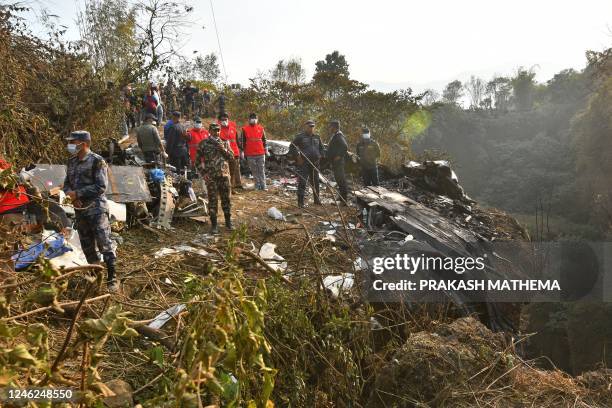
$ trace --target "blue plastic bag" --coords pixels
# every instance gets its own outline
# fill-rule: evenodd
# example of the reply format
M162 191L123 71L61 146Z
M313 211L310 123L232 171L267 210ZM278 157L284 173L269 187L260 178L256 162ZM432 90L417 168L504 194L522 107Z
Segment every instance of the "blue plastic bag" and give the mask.
M152 181L157 182L161 182L164 180L165 176L164 170L156 168L149 171L151 172L149 173Z
M40 256L44 251L44 257L48 259L54 258L72 250L73 249L67 246L63 235L55 232L53 235L49 236L47 240L33 245L26 249L17 252L10 258L14 261L16 270L22 270L32 265Z

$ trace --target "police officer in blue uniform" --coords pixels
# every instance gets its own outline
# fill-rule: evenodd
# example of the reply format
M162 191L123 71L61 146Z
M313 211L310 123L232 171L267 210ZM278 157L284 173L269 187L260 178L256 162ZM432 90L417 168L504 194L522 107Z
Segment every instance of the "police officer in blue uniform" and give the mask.
M67 165L66 177L64 181L63 190L73 203L75 208L77 227L82 248L89 264L99 263L100 260L96 251L96 247L102 255L107 268L107 280L109 291L116 292L119 288L115 275L115 262L116 256L112 244L107 201L104 195L108 185L107 165L103 158L90 150L91 138L90 133L86 131L74 131L67 139L68 143L67 148L71 155Z

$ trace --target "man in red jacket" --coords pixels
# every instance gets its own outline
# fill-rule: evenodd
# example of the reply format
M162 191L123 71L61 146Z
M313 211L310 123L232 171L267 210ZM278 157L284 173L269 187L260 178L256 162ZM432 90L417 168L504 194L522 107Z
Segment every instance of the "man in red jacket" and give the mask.
M190 159L192 165L197 167L197 163L195 163L197 150L200 143L202 141L209 137L209 132L202 127L202 119L198 115L194 119L194 127L188 130L188 142Z
M236 123L229 120L229 114L226 112L221 112L218 117L218 124L221 126L220 135L221 140L227 140L234 155L234 160L230 162L230 181L233 192L236 188L242 189L240 170L240 152L237 141L237 130Z
M240 141L240 145L242 153L241 158L246 157L247 162L255 180L255 188L258 190L266 190L265 159L267 153L265 131L263 127L258 122L257 113L250 113L248 124L242 127L242 131Z

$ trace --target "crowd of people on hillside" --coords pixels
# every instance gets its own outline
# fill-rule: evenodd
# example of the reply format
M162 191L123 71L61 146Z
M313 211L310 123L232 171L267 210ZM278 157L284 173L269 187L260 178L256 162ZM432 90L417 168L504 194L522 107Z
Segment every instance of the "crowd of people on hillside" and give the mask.
M225 97L222 92L212 105L210 92L198 89L187 82L181 92L180 102L175 96L171 81L164 92L154 82L150 82L143 96L137 96L130 86L125 89L124 99L126 104L126 128L136 128L136 140L146 162L164 168L169 164L179 173L189 169L196 170L204 182L208 199L208 211L213 235L218 233L217 216L220 198L226 229L232 230L231 195L242 188L241 162L246 163L254 179L256 190L267 191L265 164L269 153L265 130L256 112L250 113L240 128L225 109ZM90 150L92 138L88 130L73 131L66 139L69 156L62 190L75 207L76 224L82 248L89 263L100 263L99 252L106 264L109 292L119 289L115 268L116 255L110 238L109 205L105 196L108 186L107 165L104 158ZM327 160L332 168L338 192L338 202L346 206L350 190L345 173L346 162L351 156L339 120L328 122L329 143L325 145L315 130L316 122L308 119L303 125L303 131L294 138L290 145L288 157L295 162L298 181L297 205L304 209L308 185L312 186L314 205L322 205L319 185L322 160ZM61 218L61 211L39 212L23 186L0 188L0 222L6 221L7 217L32 214L44 222L47 217L55 217L65 229L68 223L67 217ZM365 185L378 185L377 163L380 157L380 146L370 136L370 131L364 126L356 151L360 163L362 179ZM210 120L207 129L203 126L203 117L209 118L217 111L216 120ZM8 168L9 164L0 159L0 170ZM183 112L171 109L180 104ZM167 121L163 122L167 111L171 112ZM157 128L163 124L162 136Z
M162 123L172 112L180 111L190 118L197 116L208 118L213 117L218 113L225 111L225 94L222 92L217 95L211 90L194 86L191 81L186 81L180 88L171 80L164 85L150 80L144 90L138 91L130 84L124 88L122 96L124 108L124 118L122 126L124 136L128 135L130 130L134 129L144 123L148 114L154 115L157 123Z

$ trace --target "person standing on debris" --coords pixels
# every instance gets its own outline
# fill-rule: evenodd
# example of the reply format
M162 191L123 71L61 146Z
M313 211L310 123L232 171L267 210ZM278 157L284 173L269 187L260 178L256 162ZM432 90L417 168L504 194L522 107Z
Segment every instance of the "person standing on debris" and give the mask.
M136 134L138 145L143 153L144 158L146 162L160 163L160 154L165 155L164 147L160 138L157 128L153 122L156 118L153 114L149 113L145 117L145 123L137 129Z
M189 162L188 143L187 145L188 136L185 128L181 121L181 112L173 112L173 123L166 135L167 149L170 164L180 171L188 166Z
M374 140L371 137L369 129L364 127L362 131L361 141L357 145L356 151L359 158L360 168L362 179L365 186L379 186L378 169L378 160L380 157L380 148L378 143Z
M226 113L225 108L226 102L226 98L224 92L221 92L218 98L217 103L218 103L219 115L224 114Z
M196 155L198 147L201 141L209 137L209 131L203 128L201 117L197 116L194 119L194 127L188 130L188 134L189 142L188 141L189 149L189 154L192 165L196 165Z
M228 141L231 149L234 155L234 159L230 164L230 180L232 189L232 193L236 189L242 189L240 169L240 150L237 141L237 127L235 122L229 120L229 114L226 111L218 116L218 123L220 126L220 136L223 141Z
M307 120L304 125L304 131L296 136L290 146L289 156L295 160L297 165L298 185L297 198L298 196L298 207L304 208L305 204L304 200L308 181L312 186L314 201L315 205L321 205L319 183L320 160L325 155L324 147L319 135L314 133L315 123L313 120Z
M348 196L348 186L345 173L345 160L348 150L346 139L340 129L340 122L337 120L332 120L329 124L329 129L332 136L329 143L327 151L327 157L332 168L335 180L337 184L339 193L341 198L342 204L346 205Z
M255 188L258 190L267 190L265 171L265 160L267 153L265 130L258 122L257 113L250 113L248 124L242 127L242 131L240 141L241 159L246 158L251 172L255 180Z
M147 88L146 94L143 101L143 113L145 114L150 113L156 116L157 116L157 107L158 103L153 92L151 88Z
M170 129L173 125L174 123L173 118L174 118L177 111L173 111L171 114L170 119L168 119L163 128L163 137L166 142L167 142L169 133L170 133Z
M115 263L116 257L111 240L111 232L108 205L105 194L108 184L107 164L102 157L90 150L91 138L90 133L86 131L75 131L66 139L68 143L67 147L72 157L68 160L63 190L70 199L75 208L76 220L81 246L89 264L99 263L99 258L95 248L102 254L107 270L107 279L109 292L117 292L119 287L115 274Z
M211 95L208 89L203 89L202 96L203 103L204 115L206 118L210 117L210 113Z
M159 92L160 90L156 84L157 83L151 82L150 87L151 85L151 93L157 104L155 114L157 119L157 123L162 123L163 118L164 114L164 110L161 97Z
M202 177L205 181L208 194L208 209L211 222L211 233L215 234L218 233L217 221L218 201L218 194L221 199L221 205L225 218L225 225L228 230L232 230L231 213L230 163L234 160L234 155L227 140L225 141L220 138L220 126L215 123L210 123L209 128L210 136L201 142L198 148L196 159L197 166Z
M182 92L183 94L183 104L184 104L183 108L184 112L186 112L189 118L195 110L195 99L198 89L192 86L191 82L187 81L186 85Z

